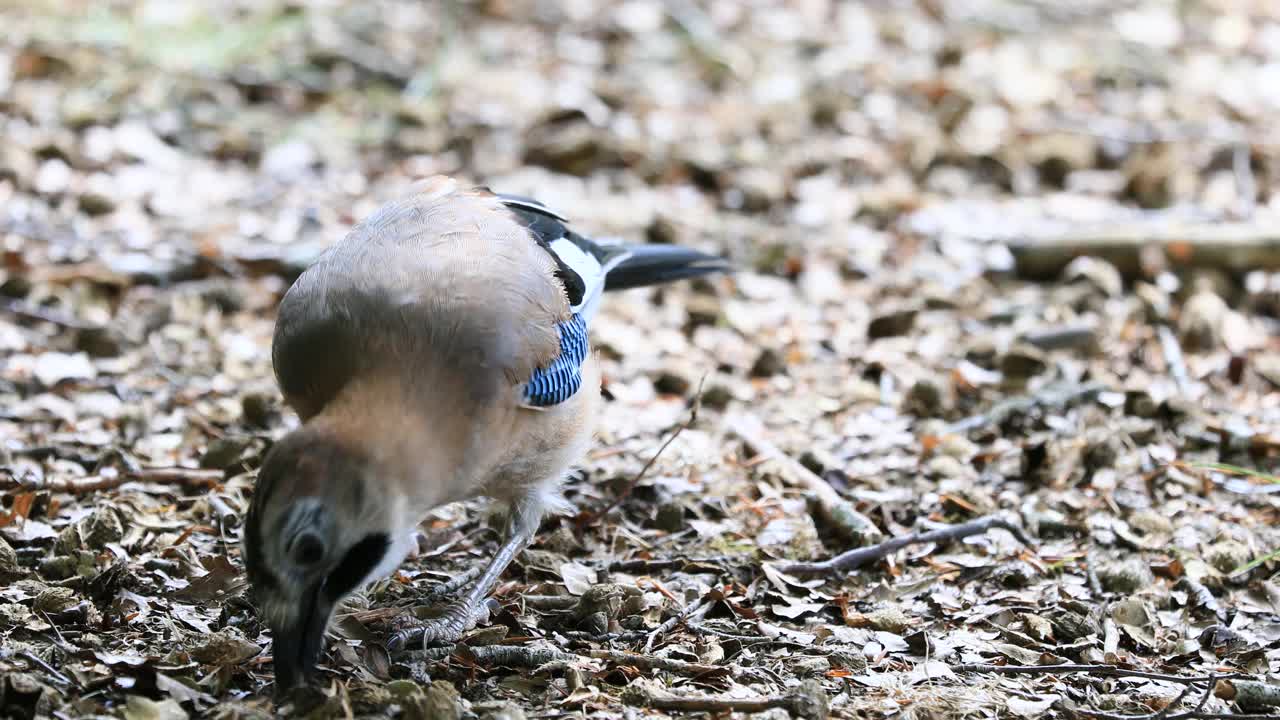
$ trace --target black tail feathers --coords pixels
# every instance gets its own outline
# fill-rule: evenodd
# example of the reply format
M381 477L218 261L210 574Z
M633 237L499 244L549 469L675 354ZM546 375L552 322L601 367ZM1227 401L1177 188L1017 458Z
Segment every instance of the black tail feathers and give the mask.
M725 259L680 246L647 244L627 246L629 256L607 272L605 288L608 292L659 284L721 272L731 272L734 267Z

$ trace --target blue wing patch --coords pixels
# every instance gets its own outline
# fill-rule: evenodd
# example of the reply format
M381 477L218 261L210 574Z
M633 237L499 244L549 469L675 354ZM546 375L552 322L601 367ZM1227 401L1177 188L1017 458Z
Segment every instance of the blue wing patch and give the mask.
M587 324L580 314L574 314L571 318L559 325L561 353L546 367L535 370L524 391L524 399L527 405L539 407L556 405L572 397L582 384L581 367L586 357L588 349Z

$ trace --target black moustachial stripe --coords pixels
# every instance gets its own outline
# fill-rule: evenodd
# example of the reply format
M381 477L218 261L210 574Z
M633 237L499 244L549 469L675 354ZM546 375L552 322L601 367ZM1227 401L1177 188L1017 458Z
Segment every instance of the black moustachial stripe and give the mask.
M325 578L324 591L327 598L334 602L345 596L383 560L390 546L389 537L384 533L375 533L369 535L350 548L338 566Z

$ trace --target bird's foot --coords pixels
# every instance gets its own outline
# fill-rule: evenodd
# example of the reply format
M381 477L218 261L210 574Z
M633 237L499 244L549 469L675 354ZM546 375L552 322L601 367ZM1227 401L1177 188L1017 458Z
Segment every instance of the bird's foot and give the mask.
M424 649L429 646L450 644L458 641L467 631L488 620L496 601L490 600L479 602L473 606L464 599L449 603L438 616L423 620L410 618L408 623L391 636L387 644L389 651L398 652L413 644L420 643Z

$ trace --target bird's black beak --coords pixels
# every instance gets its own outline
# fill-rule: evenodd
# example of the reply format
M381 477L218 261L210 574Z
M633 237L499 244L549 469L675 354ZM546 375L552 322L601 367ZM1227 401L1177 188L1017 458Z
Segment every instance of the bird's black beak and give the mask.
M294 612L283 622L272 625L273 649L277 693L286 693L296 687L308 685L314 677L329 617L334 604L326 598L321 586L317 585L304 591Z

